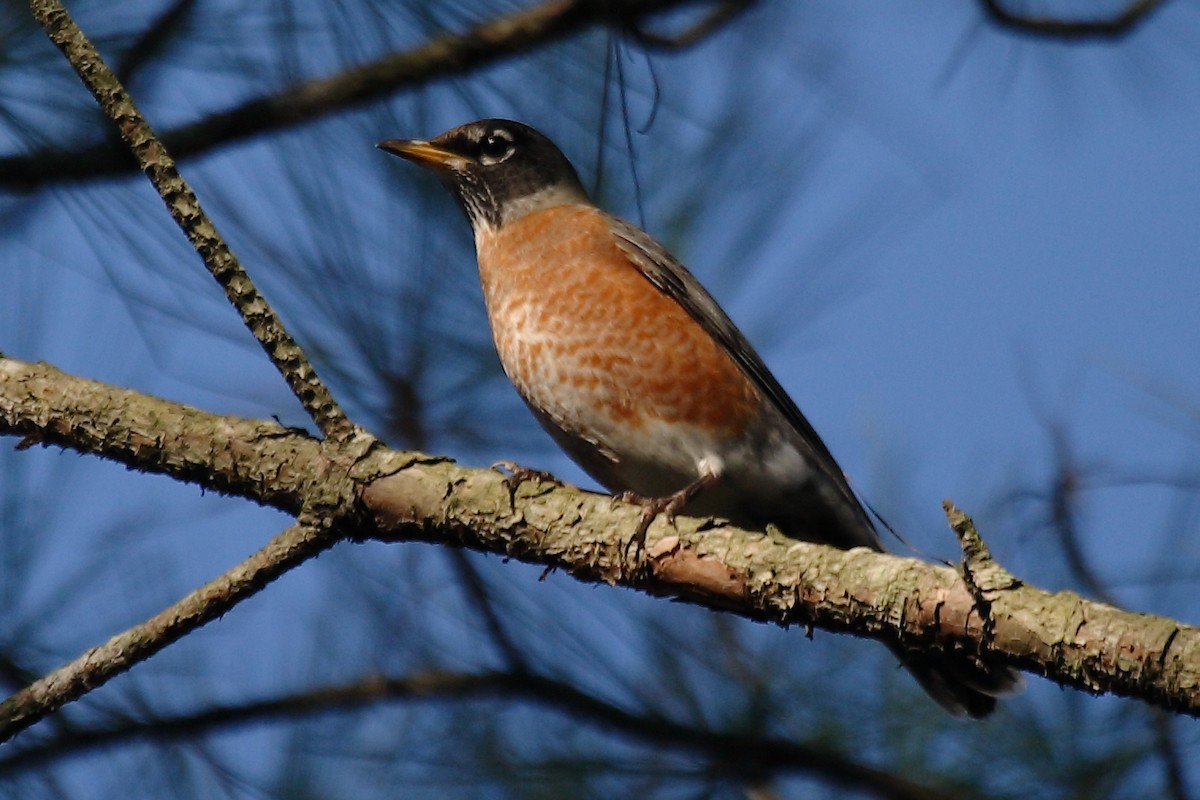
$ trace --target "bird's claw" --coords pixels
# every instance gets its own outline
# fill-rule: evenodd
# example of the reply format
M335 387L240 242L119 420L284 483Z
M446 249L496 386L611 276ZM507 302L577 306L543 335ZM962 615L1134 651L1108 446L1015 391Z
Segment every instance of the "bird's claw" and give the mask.
M649 526L661 515L665 515L668 522L674 524L676 517L694 494L689 487L664 497L645 497L632 492L623 492L615 496L620 501L640 505L642 509L638 526L632 538L625 548L626 565L631 571L643 568L645 561L645 545ZM628 559L630 543L634 546L633 559Z
M492 464L491 469L501 472L509 472L501 481L508 492L511 506L515 506L515 498L517 490L522 483L529 481L543 482L555 485L561 485L561 481L549 473L544 471L527 468L510 461L502 460Z

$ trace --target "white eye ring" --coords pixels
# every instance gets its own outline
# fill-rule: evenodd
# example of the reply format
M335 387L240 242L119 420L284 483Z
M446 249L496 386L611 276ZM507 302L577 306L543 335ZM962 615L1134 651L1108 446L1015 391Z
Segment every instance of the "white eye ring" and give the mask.
M516 149L514 139L511 133L501 128L497 128L488 132L480 142L480 163L485 166L489 166L503 162L512 156Z

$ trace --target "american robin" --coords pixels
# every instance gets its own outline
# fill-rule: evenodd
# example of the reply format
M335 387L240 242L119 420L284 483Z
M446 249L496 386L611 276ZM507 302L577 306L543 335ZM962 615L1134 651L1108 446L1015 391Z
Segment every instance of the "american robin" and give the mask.
M762 529L770 522L791 537L847 548L884 550L874 524L824 443L737 327L688 270L646 232L597 208L589 199L571 163L548 138L523 123L488 118L452 129L431 140L387 140L377 146L433 171L460 202L473 228L485 301L495 343L505 371L538 420L573 460L611 491L644 498L651 515L662 511L721 516L740 526ZM994 710L996 696L1016 688L1017 674L952 653L895 651L937 703L954 713L982 717Z

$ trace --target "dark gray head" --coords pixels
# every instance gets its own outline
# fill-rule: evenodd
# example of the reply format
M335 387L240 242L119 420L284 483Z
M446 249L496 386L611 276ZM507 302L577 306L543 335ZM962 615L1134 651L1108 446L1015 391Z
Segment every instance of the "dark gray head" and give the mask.
M482 228L498 228L533 211L564 204L590 202L572 165L554 143L533 128L517 122L499 119L483 119L454 128L431 140L388 140L377 144L379 148L434 171L459 200L477 233Z

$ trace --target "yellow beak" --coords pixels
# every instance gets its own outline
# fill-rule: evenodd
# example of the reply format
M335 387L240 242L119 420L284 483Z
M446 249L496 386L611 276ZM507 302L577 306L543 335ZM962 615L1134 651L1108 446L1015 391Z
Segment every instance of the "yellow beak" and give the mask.
M391 139L383 141L377 144L378 148L387 152L404 158L425 167L436 169L453 169L465 167L468 160L459 154L424 140Z

